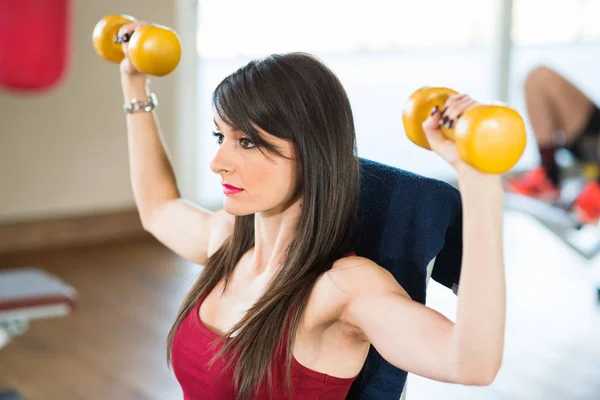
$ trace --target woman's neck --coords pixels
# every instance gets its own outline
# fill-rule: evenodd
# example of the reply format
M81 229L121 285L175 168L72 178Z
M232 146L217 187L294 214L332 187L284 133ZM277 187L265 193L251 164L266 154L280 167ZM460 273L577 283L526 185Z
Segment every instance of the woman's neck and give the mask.
M289 245L293 239L296 233L301 213L301 201L299 200L289 206L283 211L275 213L255 213L255 242L254 247L251 251L251 257L249 265L249 273L255 276L260 276L264 274L271 276L275 273L283 261Z

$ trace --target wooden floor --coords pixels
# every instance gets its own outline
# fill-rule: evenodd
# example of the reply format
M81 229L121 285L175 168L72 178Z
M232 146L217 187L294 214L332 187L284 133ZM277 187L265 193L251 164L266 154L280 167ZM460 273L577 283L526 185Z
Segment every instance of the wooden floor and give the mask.
M80 291L79 308L69 317L33 322L24 336L19 337L0 350L0 388L18 388L26 400L114 399L157 400L182 399L181 391L165 360L165 338L180 303L199 272L199 267L179 259L153 239L126 243L95 246L0 257L0 269L22 266L37 266L57 275ZM505 220L505 245L508 291L508 316L504 364L496 381L489 387L468 387L441 383L411 375L408 381L408 400L444 399L493 400L508 399L559 400L585 400L600 399L600 311L595 296L596 279L600 261L584 261L533 221L520 215L508 213ZM453 319L456 311L456 297L449 291L432 282L428 291L428 304Z

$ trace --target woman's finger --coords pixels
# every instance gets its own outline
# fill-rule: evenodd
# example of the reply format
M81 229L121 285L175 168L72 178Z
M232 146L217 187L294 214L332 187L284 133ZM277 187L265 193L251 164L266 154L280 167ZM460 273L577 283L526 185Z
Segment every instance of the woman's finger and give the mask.
M475 101L468 97L466 97L460 102L450 107L446 112L447 116L441 119L441 124L447 128L451 128L455 126L456 122L463 114L466 111L473 106L477 104Z
M430 146L432 150L437 151L445 139L442 134L439 128L442 113L440 109L436 106L433 110L429 118L423 122L422 127Z
M118 31L117 33L117 37L115 39L115 43L124 43L128 42L132 35L138 25L138 24L134 22L135 23L130 23L122 25Z
M449 96L446 102L446 104L447 106L455 104L461 101L467 97L469 96L465 93L461 93L455 95Z
M477 103L472 99L467 97L460 102L455 104L449 111L448 113L449 119L454 120L458 119L463 113L471 107Z
M459 94L455 95L449 96L445 103L444 108L442 111L442 118L447 115L447 111L455 105L459 103L469 96L466 94Z

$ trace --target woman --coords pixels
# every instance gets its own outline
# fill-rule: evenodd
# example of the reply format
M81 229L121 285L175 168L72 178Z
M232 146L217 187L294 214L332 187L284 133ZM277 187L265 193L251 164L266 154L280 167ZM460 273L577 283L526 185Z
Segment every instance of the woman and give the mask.
M184 301L168 337L168 356L186 399L280 398L307 399L343 399L364 363L371 344L394 366L432 379L471 385L486 385L492 382L501 364L505 317L505 293L502 248L502 190L500 177L482 174L460 161L455 145L442 137L438 128L441 116L453 120L475 103L466 95L450 98L444 111L436 110L424 124L433 149L457 170L464 209L464 252L456 323L412 300L391 274L373 262L353 254L349 246L358 204L359 171L352 111L342 84L326 66L307 54L274 55L250 63L223 80L214 92L215 136L219 146L211 165L212 171L220 175L226 197L222 211L210 212L182 200L152 112L142 111L127 114L132 186L143 226L159 240L185 259L206 266ZM148 98L148 80L125 59L120 70L125 103ZM123 27L120 36L135 29L135 24Z

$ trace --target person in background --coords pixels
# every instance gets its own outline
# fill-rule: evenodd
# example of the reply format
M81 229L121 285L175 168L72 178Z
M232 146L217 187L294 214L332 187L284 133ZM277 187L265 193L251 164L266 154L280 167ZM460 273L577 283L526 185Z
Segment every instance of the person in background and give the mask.
M554 156L559 148L567 148L578 161L600 163L599 139L600 135L600 108L587 96L573 84L554 70L545 66L539 66L530 71L525 80L524 86L527 111L539 148L541 159L541 165L521 175L507 179L504 184L507 191L531 197L548 202L554 202L560 197L561 179L561 171ZM583 224L597 224L600 217L600 175L594 180L587 183L572 205L572 211Z

